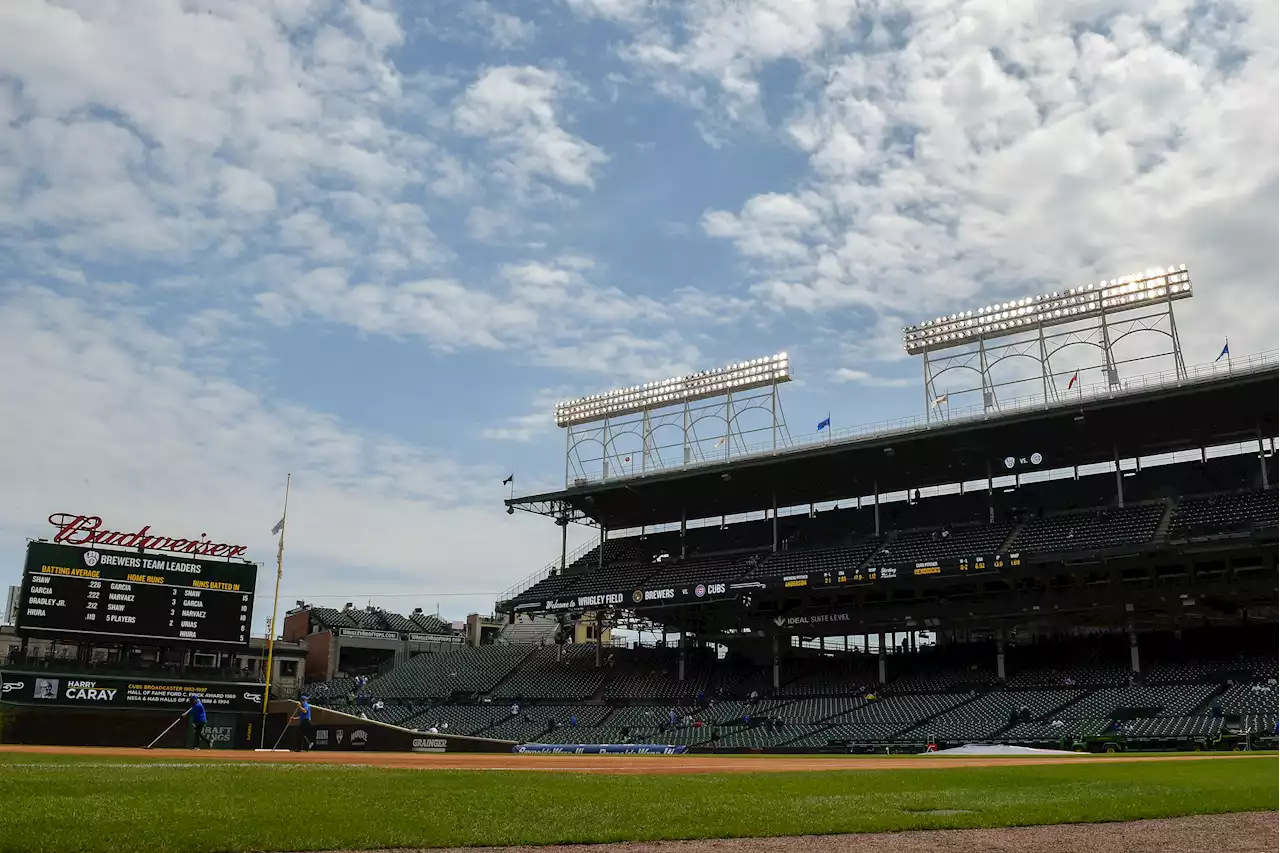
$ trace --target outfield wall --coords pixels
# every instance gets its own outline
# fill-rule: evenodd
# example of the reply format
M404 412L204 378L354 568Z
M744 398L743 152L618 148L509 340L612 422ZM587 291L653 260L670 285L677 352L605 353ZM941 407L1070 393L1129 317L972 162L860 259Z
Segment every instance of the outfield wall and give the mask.
M4 703L0 705L0 743L29 745L143 747L160 738L154 745L158 748L182 748L192 745L190 727L185 720L175 724L181 710L95 709L23 705ZM257 745L263 720L260 715L208 712L205 733L216 749L250 748ZM268 718L267 730L278 736L286 717Z

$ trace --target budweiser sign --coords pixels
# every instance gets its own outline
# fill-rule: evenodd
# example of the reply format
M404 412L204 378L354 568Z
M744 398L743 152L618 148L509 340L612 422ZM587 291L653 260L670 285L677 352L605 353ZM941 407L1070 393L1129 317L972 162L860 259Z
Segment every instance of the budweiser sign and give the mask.
M52 542L75 545L89 545L110 546L174 552L199 556L232 558L244 556L248 546L213 542L203 533L196 539L173 538L151 534L149 526L144 526L135 533L103 530L101 517L57 513L48 516L48 522L59 529Z

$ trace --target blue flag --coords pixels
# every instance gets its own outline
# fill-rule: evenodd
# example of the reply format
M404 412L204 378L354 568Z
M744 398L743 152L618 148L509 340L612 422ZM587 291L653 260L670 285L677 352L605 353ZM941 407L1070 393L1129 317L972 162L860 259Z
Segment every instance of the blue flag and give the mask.
M817 431L820 431L831 426L831 418L829 416L817 424Z
M1215 361L1215 363L1225 357L1229 357L1229 341L1226 341L1219 355Z

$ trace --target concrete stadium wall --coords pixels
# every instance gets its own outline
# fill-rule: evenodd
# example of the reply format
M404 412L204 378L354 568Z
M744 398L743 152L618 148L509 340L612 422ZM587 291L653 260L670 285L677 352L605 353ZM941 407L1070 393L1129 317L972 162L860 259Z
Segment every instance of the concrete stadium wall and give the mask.
M182 748L192 745L190 727L186 719L176 723L181 709L88 709L22 705L0 702L0 743L9 744L69 746L145 747L158 737L157 748ZM262 717L254 714L208 711L205 733L213 742L214 749L255 748L261 739ZM267 719L268 746L279 735L288 717L275 715Z

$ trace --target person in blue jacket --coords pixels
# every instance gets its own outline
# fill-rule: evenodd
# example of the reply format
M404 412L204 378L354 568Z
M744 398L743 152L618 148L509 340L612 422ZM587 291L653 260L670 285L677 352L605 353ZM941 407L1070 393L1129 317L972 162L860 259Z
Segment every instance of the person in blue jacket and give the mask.
M313 728L311 716L311 708L307 695L301 695L297 713L299 724L299 737L297 751L310 751L314 744Z
M194 734L192 749L199 750L201 741L204 736L204 729L207 721L206 710L196 694L191 694L190 699L190 706L182 715L189 718Z

